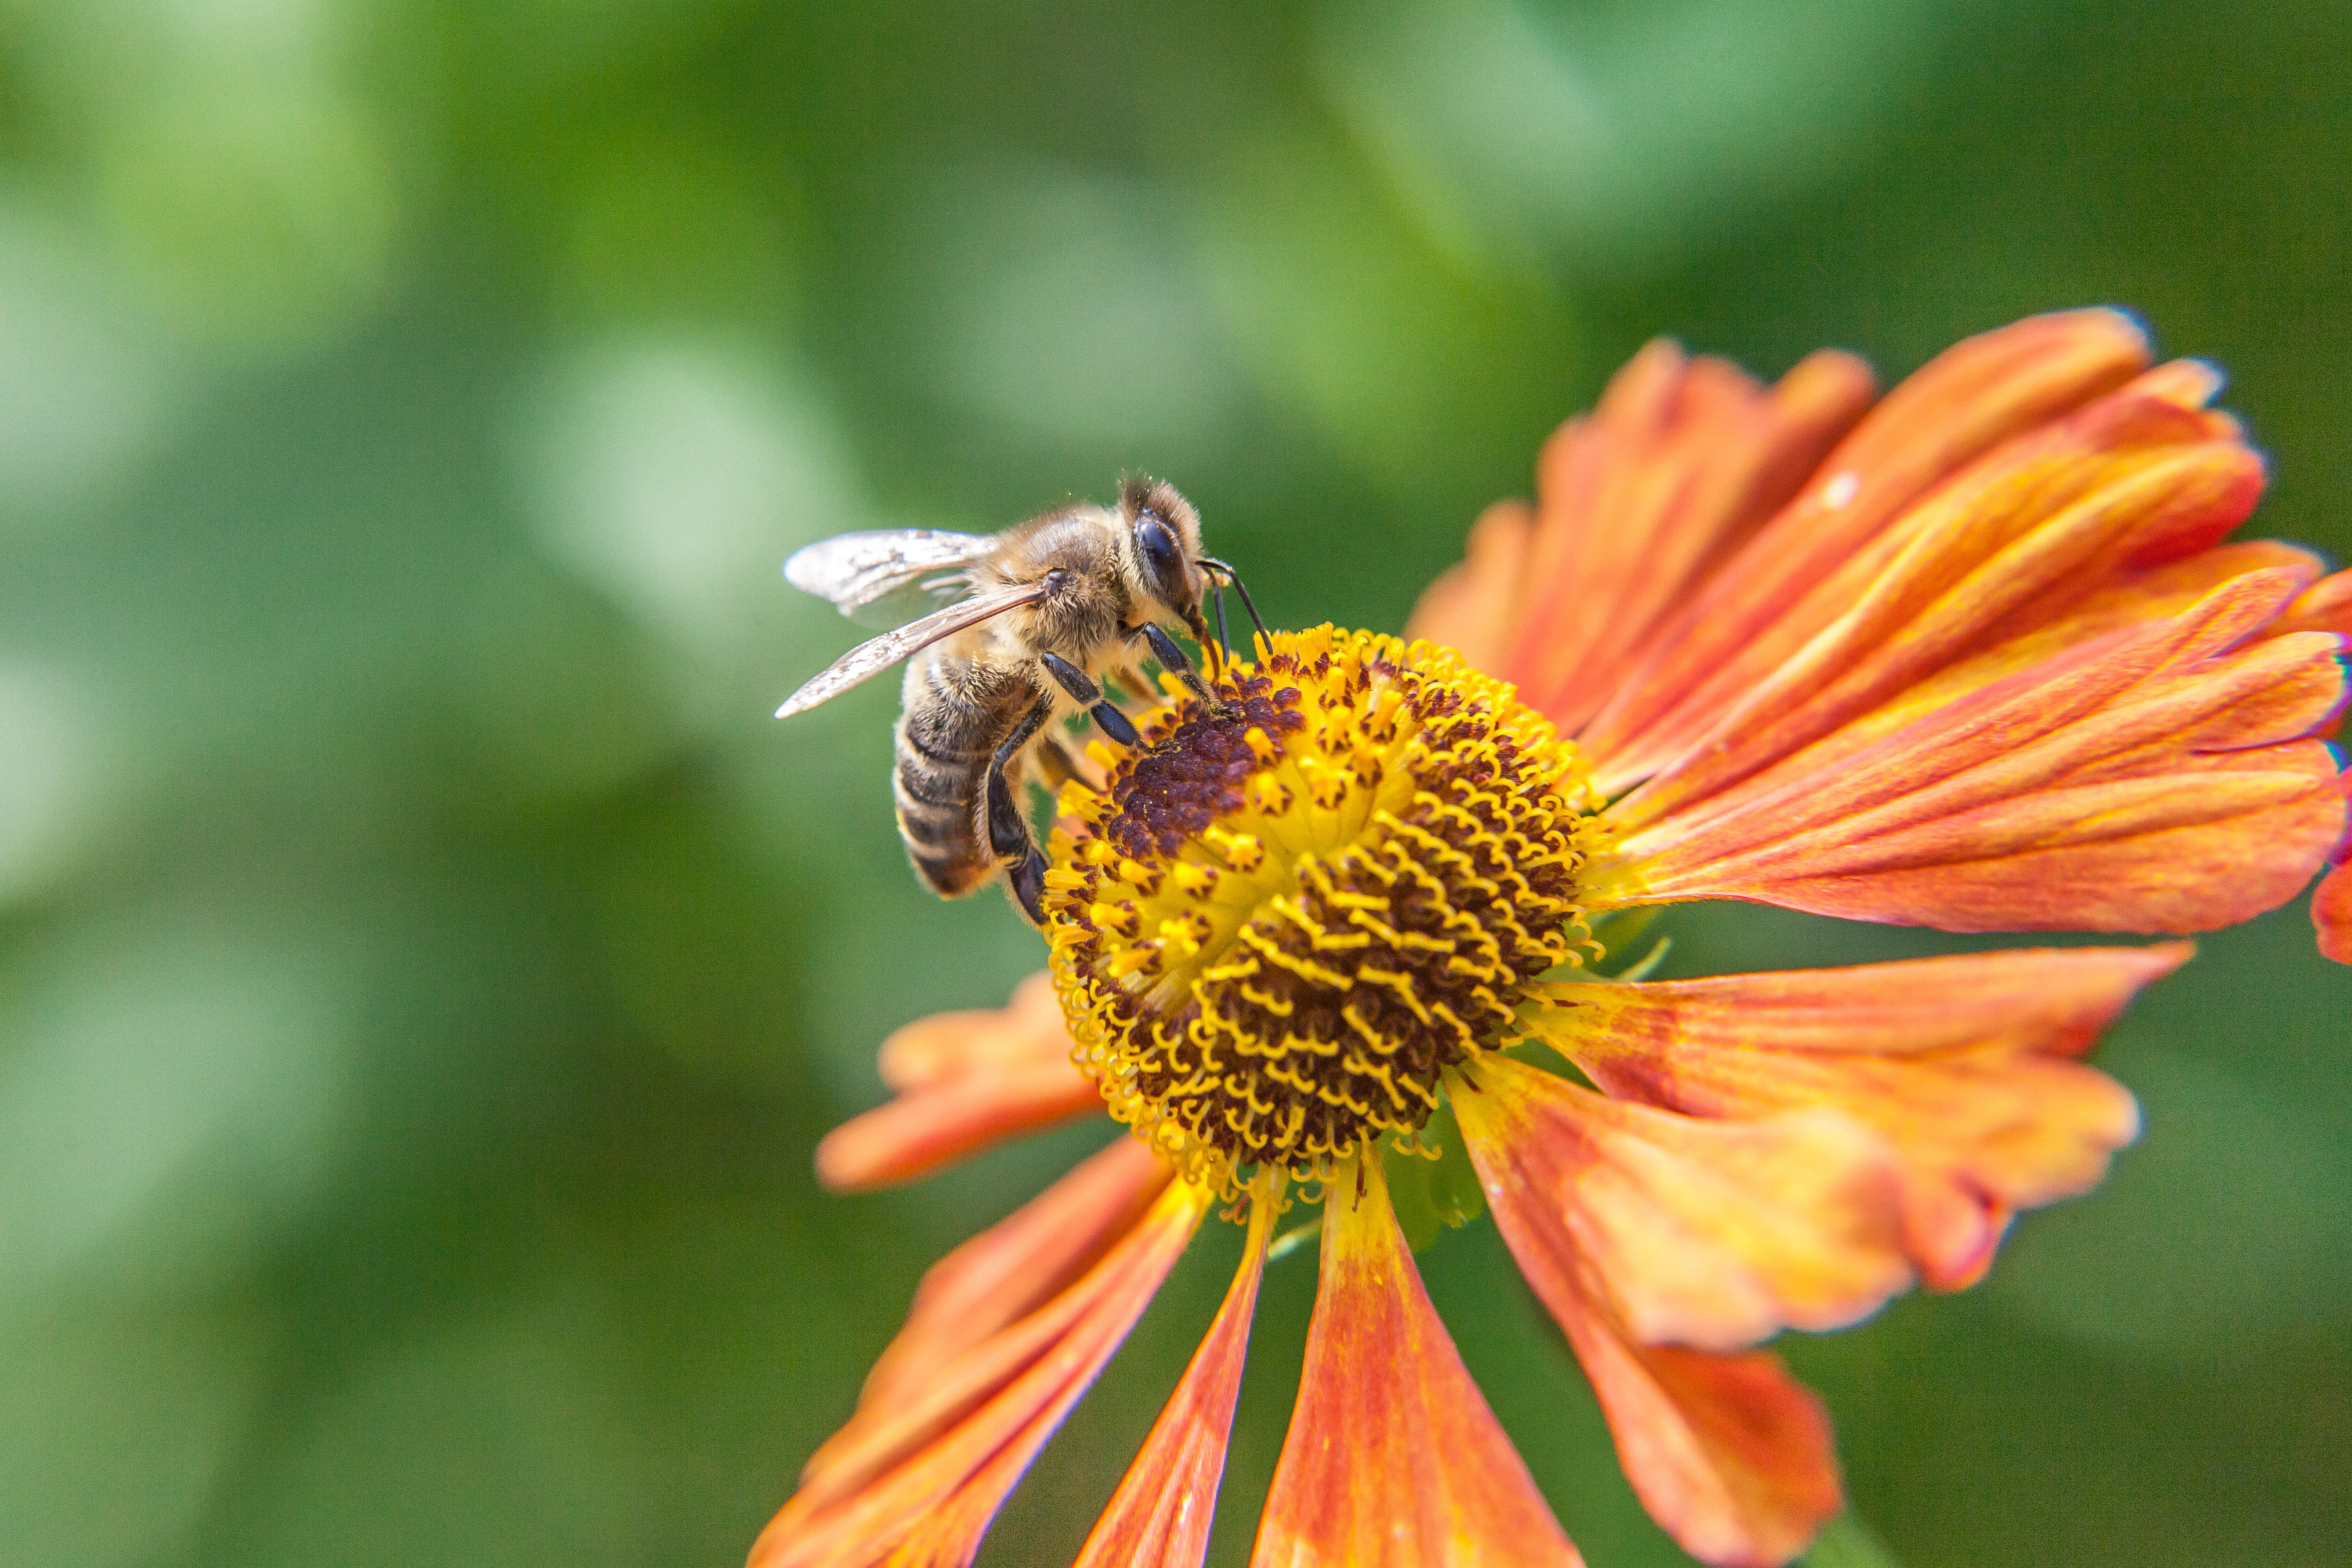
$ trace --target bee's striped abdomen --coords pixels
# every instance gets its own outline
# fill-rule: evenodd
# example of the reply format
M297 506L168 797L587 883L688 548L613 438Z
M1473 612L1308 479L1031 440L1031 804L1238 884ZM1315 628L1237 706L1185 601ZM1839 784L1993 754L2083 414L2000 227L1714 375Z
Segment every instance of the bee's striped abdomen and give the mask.
M1036 695L1026 682L1004 668L936 650L909 668L905 705L895 732L894 798L898 826L911 861L927 884L945 897L971 892L998 870L982 820L987 776L995 750L1018 724Z

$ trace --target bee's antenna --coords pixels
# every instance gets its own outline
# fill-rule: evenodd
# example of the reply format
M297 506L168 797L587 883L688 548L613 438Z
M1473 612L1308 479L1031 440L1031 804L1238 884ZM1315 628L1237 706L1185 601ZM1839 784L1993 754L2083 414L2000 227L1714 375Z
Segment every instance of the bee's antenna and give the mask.
M1212 573L1210 579L1214 602L1219 651L1218 672L1219 679L1223 679L1232 660L1225 607L1223 596L1223 580Z
M1271 657L1273 647L1270 635L1238 573L1228 563L1217 559L1205 557L1199 560L1199 564L1219 574L1236 590L1254 627L1256 638L1264 644L1261 657ZM1222 637L1223 633L1223 607L1220 595L1219 609Z

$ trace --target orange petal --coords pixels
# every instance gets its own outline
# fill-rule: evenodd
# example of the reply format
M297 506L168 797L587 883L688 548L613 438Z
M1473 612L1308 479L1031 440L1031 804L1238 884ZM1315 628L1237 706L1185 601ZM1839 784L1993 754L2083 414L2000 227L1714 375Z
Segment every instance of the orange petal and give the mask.
M1023 979L1003 1008L963 1010L934 1015L902 1026L885 1040L877 1055L878 1073L887 1085L903 1093L977 1072L1068 1063L1071 1047L1048 973L1041 972Z
M1670 1346L1638 1346L1606 1304L1586 1237L1576 1222L1576 1195L1561 1187L1558 1141L1533 1128L1507 1099L1522 1086L1513 1074L1491 1075L1482 1063L1486 1089L1454 1096L1467 1147L1504 1237L1527 1279L1568 1336L1595 1388L1630 1482L1652 1515L1690 1554L1716 1564L1777 1565L1790 1559L1843 1504L1828 1426L1816 1403L1765 1354L1721 1355Z
M931 1382L944 1364L1054 1298L1128 1233L1172 1177L1171 1170L1136 1139L1123 1135L1001 1223L963 1243L928 1271L917 1291L905 1325L877 1362L861 1393L860 1407L895 1405Z
M1695 1559L1724 1568L1776 1568L1792 1559L1844 1505L1830 1423L1818 1400L1766 1352L1723 1355L1671 1346L1636 1347L1601 1321L1587 1316L1576 1327L1560 1319L1601 1405L1629 1481L1654 1519Z
M864 1568L878 1563L968 1565L1001 1502L1130 1331L1212 1203L1211 1195L1188 1184L1167 1187L1139 1223L1081 1279L1029 1317L968 1350L939 1371L934 1383L898 1409L863 1412L814 1459L802 1489L773 1519L751 1549L751 1568Z
M1745 787L1759 791L1823 770L1934 711L2112 633L2178 616L2233 579L2265 571L2281 573L2280 582L2309 583L2319 575L2319 560L2310 552L2277 542L2257 540L2220 546L2180 560L2125 573L2109 584L2053 616L2033 606L1994 631L1983 651L1959 660L1896 698L1755 775Z
M1514 1170L1533 1200L1549 1203L1585 1273L1586 1286L1638 1340L1725 1351L1758 1342L1786 1326L1822 1331L1853 1323L1910 1283L1899 1207L1901 1171L1891 1148L1861 1123L1831 1110L1801 1111L1746 1122L1706 1121L1606 1098L1546 1071L1502 1057L1480 1064L1473 1087L1453 1098L1467 1142Z
M1528 1023L1610 1093L1694 1116L1746 1119L1817 1105L1839 1109L1885 1134L1905 1160L1906 1243L1923 1275L1935 1287L1952 1289L1979 1277L2011 1212L2083 1193L2103 1177L2112 1152L2137 1136L2138 1116L2130 1093L2098 1072L2065 1058L2087 1049L2140 987L2185 963L2192 950L2178 943L2151 948L2008 952L1830 970L1726 976L1699 981L1631 984L1572 984L1540 987L1544 1005Z
M2292 604L2275 629L2279 632L2324 631L2352 637L2352 570L2336 573L2316 583Z
M2251 512L2263 489L2262 460L2242 442L2210 438L2210 417L2126 393L2105 399L2062 422L2013 441L1903 516L1874 550L1859 552L1712 680L1714 721L1620 807L1624 821L1643 823L1733 784L1869 711L1982 647L2023 615L2053 616L2137 562L2173 558L2216 543Z
M1140 1219L1129 1226L1076 1283L1050 1295L1021 1318L933 1360L929 1374L918 1383L900 1378L887 1400L863 1393L854 1416L816 1449L803 1468L800 1499L814 1507L851 1493L957 1424L1005 1383L1071 1333L1103 1293L1115 1286L1118 1276L1105 1270L1137 1233Z
M1270 1228L1276 1215L1274 1183L1263 1181L1253 1192L1249 1232L1243 1262L1203 1342L1080 1553L1076 1568L1198 1568L1204 1556L1229 1439Z
M814 1157L818 1174L825 1185L837 1192L863 1191L903 1183L928 1174L1007 1139L1101 1109L1101 1100L1092 1083L1066 1062L1012 1068L931 1085L893 1100L839 1126L820 1142Z
M2314 897L2312 911L2318 936L2318 945L2323 955L2337 963L2352 963L2352 868L2338 865L2322 880Z
M1423 638L1458 650L1475 668L1499 670L1535 519L1529 508L1519 502L1502 502L1489 507L1469 531L1464 561L1442 574L1421 596L1407 621L1406 638Z
M1252 1568L1349 1564L1352 1568L1461 1568L1506 1563L1517 1568L1580 1565L1578 1557L1464 1366L1427 1298L1395 1222L1376 1160L1339 1175L1327 1201L1318 1288L1297 1402L1260 1522Z
M1742 897L1841 916L1966 930L2076 929L2186 931L2227 924L2275 906L2299 891L2342 833L2344 811L2333 755L2321 742L2295 739L2331 719L2344 694L2336 637L2310 633L2258 639L2297 587L2290 573L2258 572L2230 581L2179 617L2110 635L1989 686L1846 756L1820 775L1759 779L1629 837L1620 848L1648 899Z
M1816 590L1860 554L1919 498L1993 447L2123 384L2147 363L2146 337L2130 319L2112 310L2082 310L2032 318L1955 345L1894 390L1822 463L1803 489L1651 634L1633 670L1579 737L1614 788L1653 771L1696 738L1732 700L1835 614ZM1796 625L1789 617L1810 596L1817 608Z
M1047 975L1039 973L1020 984L1007 1007L939 1014L903 1026L884 1042L878 1070L898 1097L835 1128L818 1146L815 1163L820 1179L835 1191L861 1191L915 1180L1006 1139L1100 1109L1099 1093L1071 1062L1069 1040Z
M1540 522L1515 584L1514 631L1497 672L1521 685L1523 699L1573 730L1617 682L1641 640L1699 578L1790 497L1831 447L1867 408L1875 387L1867 367L1848 354L1824 352L1810 357L1769 392L1725 360L1687 357L1664 339L1647 346L1614 377L1591 419L1565 426L1547 445L1537 468Z
M2226 384L2221 371L2209 362L2184 358L2160 364L2134 378L2126 390L2171 402L2184 407L2200 408L2208 405Z

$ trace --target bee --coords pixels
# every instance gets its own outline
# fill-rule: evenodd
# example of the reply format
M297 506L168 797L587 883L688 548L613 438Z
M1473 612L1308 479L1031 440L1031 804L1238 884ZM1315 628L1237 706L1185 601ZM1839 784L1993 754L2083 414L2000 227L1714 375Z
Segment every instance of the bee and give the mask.
M1137 745L1138 731L1097 681L1108 673L1135 691L1137 643L1207 706L1217 706L1213 693L1162 623L1183 627L1205 651L1212 647L1202 609L1203 589L1215 592L1220 653L1224 652L1223 586L1235 585L1260 632L1256 612L1230 565L1202 554L1198 512L1170 484L1131 478L1110 508L1082 503L1047 512L991 536L913 529L844 534L803 547L783 565L793 585L831 601L845 615L871 615L912 602L948 603L857 647L806 683L776 710L780 719L814 708L905 659L901 713L895 726L893 795L899 831L918 874L942 897L963 897L1006 871L1013 898L1032 922L1042 925L1045 860L1019 804L1034 768L1055 784L1075 772L1048 723L1083 711L1112 742Z

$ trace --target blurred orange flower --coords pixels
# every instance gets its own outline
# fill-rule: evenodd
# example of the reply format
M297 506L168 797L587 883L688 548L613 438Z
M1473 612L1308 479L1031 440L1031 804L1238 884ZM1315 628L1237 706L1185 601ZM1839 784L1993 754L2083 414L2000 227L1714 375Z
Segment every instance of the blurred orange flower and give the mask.
M1084 1549L1083 1563L1198 1565L1204 1552L1261 1272L1285 1208L1321 1202L1321 1274L1297 1409L1257 1531L1256 1563L1575 1563L1577 1556L1434 1318L1394 1214L1391 1189L1457 1157L1593 1383L1634 1490L1685 1549L1711 1564L1781 1564L1843 1506L1826 1417L1759 1342L1853 1323L1914 1282L1951 1290L1982 1277L2011 1214L2087 1190L2138 1125L2129 1093L2077 1060L2139 988L2187 960L2187 945L2037 951L1660 984L1596 970L1614 927L1643 906L1718 898L1955 931L2193 932L2284 903L2339 851L2347 805L2333 751L2352 591L2296 547L2224 541L2254 507L2263 470L2198 363L2155 366L2137 326L2111 311L2033 318L1952 348L1883 400L1850 355L1816 353L1768 389L1728 364L1654 342L1543 450L1535 504L1495 507L1414 614L1414 643L1327 629L1276 637L1222 681L1223 707L1163 706L1138 750L1063 793L1047 903L1053 964L1001 1010L926 1019L885 1044L881 1072L898 1097L825 1140L819 1172L843 1190L911 1179L1007 1135L1103 1109L1135 1130L932 1268L848 1423L820 1449L751 1556L761 1568L970 1562L1002 1500L1131 1328L1205 1215L1223 1203L1249 1226L1244 1261L1207 1336ZM2352 957L2352 873L2336 869L2314 903L2325 951Z

